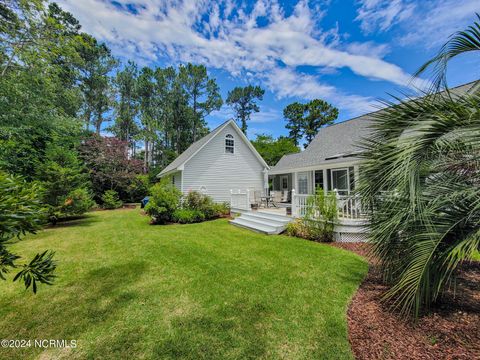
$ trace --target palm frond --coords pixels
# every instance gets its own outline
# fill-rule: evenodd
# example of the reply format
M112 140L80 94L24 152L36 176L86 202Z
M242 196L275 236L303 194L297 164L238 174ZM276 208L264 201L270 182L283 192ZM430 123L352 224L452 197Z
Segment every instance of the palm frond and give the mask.
M432 84L434 92L447 87L446 81L446 77L448 62L453 58L457 56L468 52L480 50L480 22L474 22L474 24L470 26L464 31L460 31L451 36L449 40L442 46L438 54L420 67L413 76L417 77L423 73L429 68L432 68L433 76ZM480 15L476 12L477 19L480 21Z
M370 238L373 254L380 259L384 277L392 286L384 297L400 312L417 316L436 300L454 274L454 270L459 263L470 256L479 247L480 209L480 97L477 93L453 97L447 93L402 101L397 99L398 103L374 115L372 135L363 142L363 163L358 190L364 201L370 205Z

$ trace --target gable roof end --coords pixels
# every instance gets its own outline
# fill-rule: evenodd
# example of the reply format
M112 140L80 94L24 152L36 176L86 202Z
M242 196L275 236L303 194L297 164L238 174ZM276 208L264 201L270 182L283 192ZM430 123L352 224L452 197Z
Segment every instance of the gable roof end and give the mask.
M166 167L156 176L159 178L165 176L177 171L183 170L184 164L188 161L195 155L207 144L219 133L228 125L231 124L245 143L248 145L250 149L255 155L265 168L269 168L269 167L261 156L253 146L246 136L242 132L233 119L230 119L220 125L205 136L192 144L182 153L173 161Z

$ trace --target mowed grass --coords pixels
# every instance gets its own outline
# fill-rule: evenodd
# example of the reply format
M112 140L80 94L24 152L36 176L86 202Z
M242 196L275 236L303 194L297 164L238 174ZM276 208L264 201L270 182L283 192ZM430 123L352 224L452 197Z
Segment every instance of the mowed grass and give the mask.
M352 357L347 336L346 310L348 303L367 271L367 263L355 254L326 245L284 236L266 236L232 226L224 219L189 225L150 226L147 219L136 209L97 212L89 214L87 218L44 230L12 246L13 250L27 258L44 249L56 250L58 277L54 286L40 286L37 296L23 289L22 285L10 281L0 283L0 339L75 339L79 343L75 349L35 348L13 349L0 348L0 358L7 359L33 358L104 359L138 358L153 359L245 359L253 358L286 359L347 359Z

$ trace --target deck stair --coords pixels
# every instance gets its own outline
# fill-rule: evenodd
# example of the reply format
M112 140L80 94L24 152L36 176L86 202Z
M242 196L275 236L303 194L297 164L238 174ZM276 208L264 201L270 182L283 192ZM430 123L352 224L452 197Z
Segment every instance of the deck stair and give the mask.
M264 211L247 211L249 212L244 212L238 217L230 221L231 224L258 232L266 234L278 234L282 233L285 229L287 224L293 220L293 218L282 215Z

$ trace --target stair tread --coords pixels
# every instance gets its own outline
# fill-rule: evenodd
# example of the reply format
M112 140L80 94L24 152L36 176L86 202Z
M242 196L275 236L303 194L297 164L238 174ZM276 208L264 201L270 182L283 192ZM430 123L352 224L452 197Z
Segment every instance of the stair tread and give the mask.
M293 220L291 219L293 218L277 214L274 214L266 212L256 211L258 212L250 212L249 215L256 216L264 218L273 219L271 220L279 221L287 223Z
M238 225L251 230L258 231L268 234L273 234L277 232L278 230L274 227L263 225L258 224L247 221L245 219L241 219L237 218L237 219L232 220L229 222L235 225Z
M253 227L256 226L265 228L271 230L275 230L276 228L277 227L265 224L264 224L239 217L231 221L232 222L236 222L241 223L245 225L249 225Z
M254 220L255 221L264 222L270 225L275 226L284 226L291 220L286 221L282 220L269 218L270 217L259 216L256 214L248 213L244 213L246 214L242 214L242 218Z
M261 218L254 218L241 216L241 217L237 218L239 219L255 223L256 224L258 224L271 227L277 229L283 228L285 225L286 224L277 223L273 223L268 221L268 220Z

